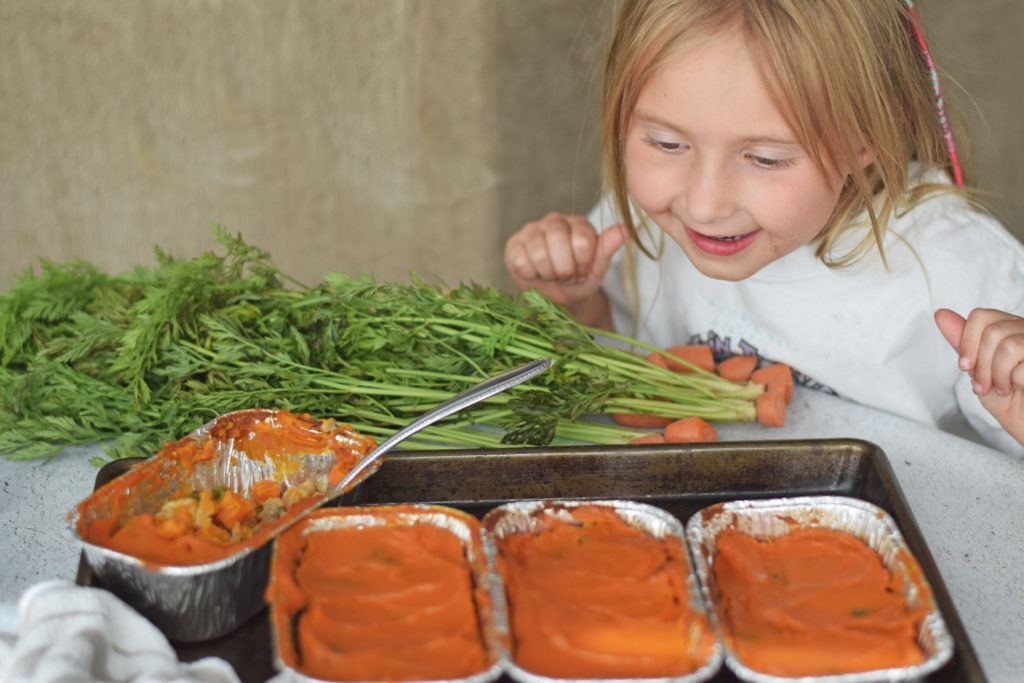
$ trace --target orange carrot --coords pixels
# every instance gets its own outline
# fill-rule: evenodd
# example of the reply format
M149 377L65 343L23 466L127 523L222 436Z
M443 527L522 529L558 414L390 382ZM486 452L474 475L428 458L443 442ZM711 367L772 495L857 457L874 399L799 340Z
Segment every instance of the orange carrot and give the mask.
M195 529L195 521L191 510L182 504L173 509L170 518L162 519L159 523L157 530L158 535L164 538L175 538L187 534Z
M635 445L661 443L666 443L666 439L664 435L660 433L653 433L632 439L629 443Z
M757 369L751 374L750 381L768 386L773 384L781 390L786 403L791 402L793 391L793 380L791 368L786 364L780 362Z
M770 379L765 386L767 391L776 391L782 394L786 405L791 402L793 394L793 383L791 378L786 378L782 376Z
M252 501L258 505L263 503L272 498L280 497L281 493L281 484L273 480L262 480L253 483L250 488L250 494Z
M786 416L786 403L784 392L778 389L768 389L755 399L755 410L757 422L762 425L772 427L780 427L784 425Z
M230 529L237 523L244 521L255 508L256 504L252 501L241 496L228 488L222 495L218 503L218 509L215 516L218 522L226 528Z
M209 523L198 527L196 530L196 537L218 544L226 544L231 542L231 531L215 524Z
M752 355L737 355L724 360L717 365L716 371L719 376L729 381L740 383L749 381L752 374L756 368L757 362L757 357Z
M651 353L644 357L649 362L663 368L668 369L669 365L667 359L663 355L656 353Z
M713 426L700 417L693 416L675 420L664 428L664 437L666 442L673 443L704 442L712 442L717 441L717 433Z
M705 344L693 344L691 345L679 345L667 348L666 352L710 372L715 371L715 365L711 347ZM693 372L690 367L682 364L667 355L664 359L667 363L669 369L679 372Z
M652 415L627 413L614 413L610 415L615 423L631 428L660 429L672 422L672 418Z

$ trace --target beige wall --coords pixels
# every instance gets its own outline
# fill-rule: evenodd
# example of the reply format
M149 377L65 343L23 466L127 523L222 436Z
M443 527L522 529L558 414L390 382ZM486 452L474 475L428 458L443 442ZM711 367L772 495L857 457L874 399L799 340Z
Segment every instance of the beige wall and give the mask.
M312 283L331 270L402 280L412 272L428 279L506 284L500 257L505 238L525 221L550 209L586 211L598 193L596 98L603 32L611 13L605 0L301 0L0 0L0 288L41 257L58 261L79 256L113 272L151 263L154 245L183 257L214 247L208 225L218 222L271 253L284 270ZM950 93L975 123L975 162L983 186L993 191L996 211L1018 235L1024 234L1024 130L1017 103L1024 94L1024 4L1017 0L920 0L939 59L966 92Z
M1024 239L1024 90L1024 13L1023 0L919 0L917 4L922 8L936 60L950 78L946 93L969 128L969 160L976 182L986 193L984 198L997 216L1020 238Z

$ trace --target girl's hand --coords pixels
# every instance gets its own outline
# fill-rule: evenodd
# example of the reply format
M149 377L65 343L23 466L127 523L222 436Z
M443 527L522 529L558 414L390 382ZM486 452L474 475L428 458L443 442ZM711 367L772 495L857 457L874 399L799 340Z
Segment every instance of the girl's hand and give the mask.
M945 338L959 354L959 367L970 374L974 390L985 407L1012 437L1024 444L1024 318L997 310L980 308L971 311L966 319L949 309L940 309L934 315L936 323Z
M506 267L515 286L521 290L535 289L566 308L582 323L611 329L610 306L600 288L613 255L628 239L628 231L621 225L612 226L599 235L593 225L583 216L550 213L539 220L528 223L508 240L504 255Z

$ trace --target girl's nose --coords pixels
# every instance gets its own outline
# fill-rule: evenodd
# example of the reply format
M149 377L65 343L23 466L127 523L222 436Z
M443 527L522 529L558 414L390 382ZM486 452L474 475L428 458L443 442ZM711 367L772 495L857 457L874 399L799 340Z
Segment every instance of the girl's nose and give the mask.
M711 224L730 216L735 210L730 174L723 165L712 161L695 159L685 181L686 185L682 193L689 218L701 224Z

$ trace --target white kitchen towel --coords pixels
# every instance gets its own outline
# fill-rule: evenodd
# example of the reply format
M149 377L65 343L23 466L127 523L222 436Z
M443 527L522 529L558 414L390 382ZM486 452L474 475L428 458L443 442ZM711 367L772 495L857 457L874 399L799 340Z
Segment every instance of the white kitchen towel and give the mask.
M34 585L23 594L19 602L18 634L0 634L0 683L72 683L101 682L122 683L239 683L238 677L227 662L218 658L207 658L191 663L181 663L165 637L154 625L112 594L99 588L82 587L63 580L54 580Z

